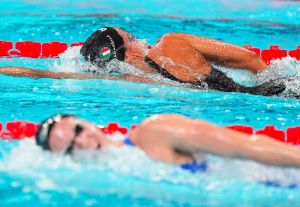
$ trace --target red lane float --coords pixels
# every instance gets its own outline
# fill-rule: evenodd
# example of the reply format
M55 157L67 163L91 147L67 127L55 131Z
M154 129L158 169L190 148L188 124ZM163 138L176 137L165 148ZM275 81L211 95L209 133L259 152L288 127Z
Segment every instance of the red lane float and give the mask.
M298 127L291 127L287 129L287 138L286 142L294 145L300 145L300 126Z
M42 53L40 57L45 58L51 58L58 57L58 55L62 53L66 50L67 50L68 46L66 43L56 42L50 42L48 43L43 43L42 46Z
M27 137L31 137L35 136L37 130L39 126L38 124L30 122L20 121L15 121L11 122L7 122L6 124L6 128L7 132L4 132L4 138L21 139Z
M300 145L300 126L293 127L289 127L286 131L277 129L273 126L267 126L263 129L257 130L255 131L252 126L234 125L225 127L227 128L252 135L257 134L261 134L266 135L275 139L279 141L295 145ZM22 121L11 121L6 123L5 128L6 126L6 132L2 127L2 123L0 123L0 139L6 139L21 140L19 139L34 137L40 125L32 122ZM111 135L115 133L120 133L126 135L129 130L125 127L120 126L117 122L112 122L103 127L98 127L103 133ZM136 125L132 125L131 130L138 126Z
M253 134L254 130L252 127L240 125L235 125L231 126L227 126L226 128L232 129L238 131L248 134Z
M76 43L72 43L70 46L72 47L77 46L81 46L85 43L83 42L80 42Z
M113 134L117 132L118 132L124 135L127 134L128 131L126 127L122 127L117 124L119 123L112 122L114 123L110 123L105 127L99 129L106 134Z
M13 44L12 42L0 41L0 57L7 57L11 56L9 55L9 51L13 49Z
M285 134L283 130L278 130L273 126L265 126L265 128L261 130L257 130L256 133L256 134L260 134L267 135L273 138L279 140L277 141L285 142Z
M244 45L243 48L244 48L251 51L255 52L256 54L260 56L261 54L261 50L258 48L256 48L251 45Z
M24 41L26 42L17 42L15 45L15 50L11 50L10 53L10 55L20 57L37 58L39 58L41 53L41 43L28 41Z
M68 44L63 42L50 42L42 43L30 41L16 42L15 44L12 42L4 41L0 41L0 57L17 57L38 58L57 58L61 53L65 52L68 48ZM81 42L77 42L79 43L72 43L70 46L72 47L77 46L81 46L85 43Z
M300 46L298 46L296 50L293 50L289 51L289 56L298 59L296 60L300 60Z
M271 60L280 59L287 56L287 52L286 50L282 50L278 47L280 46L269 46L271 47L267 50L262 50L261 52L261 56L264 61L269 65Z
M55 58L68 49L68 44L63 42L52 42L42 43L29 41L19 42L14 43L9 41L0 41L0 57L17 57L40 58ZM300 60L300 45L294 50L289 51L280 49L277 45L270 46L270 48L262 50L251 45L244 45L243 48L252 51L261 56L264 61L269 65L272 60L284 58L288 55L297 59ZM82 46L85 42L77 42L72 44L71 42L70 47L78 46ZM149 44L148 49L151 49L151 46Z

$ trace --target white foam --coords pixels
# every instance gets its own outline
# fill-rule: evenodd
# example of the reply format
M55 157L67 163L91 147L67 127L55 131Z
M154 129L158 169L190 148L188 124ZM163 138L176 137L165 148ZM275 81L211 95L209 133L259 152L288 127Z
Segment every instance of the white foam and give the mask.
M174 85L179 85L179 83L170 80L165 78L158 74L147 74L132 65L122 61L114 60L110 61L106 66L100 70L94 65L85 60L80 53L81 46L76 46L78 47L73 47L69 48L63 53L59 55L59 59L55 60L54 64L50 68L50 70L58 72L77 73L82 73L89 70L89 73L102 74L106 74L114 72L120 74L131 74L135 76L142 77L146 77L151 79L155 81L155 82L170 83ZM144 40L140 40L143 42Z
M288 57L281 59L273 60L267 70L266 70L262 72L257 75L257 83L259 84L266 81L273 80L280 80L284 81L286 85L286 89L282 94L282 96L287 97L293 97L295 94L299 96L300 94L300 61L297 61L295 58Z
M295 59L291 57L284 57L286 58L273 60L267 69L257 75L257 83L259 84L266 81L271 80L283 79L299 77L300 62Z
M222 185L231 180L254 183L267 180L276 181L287 186L290 184L300 184L299 169L287 169L267 166L251 161L226 159L213 156L208 156L209 164L208 172L192 174L191 172L181 169L180 167L153 160L147 156L144 152L136 147L125 146L121 147L107 147L99 151L76 151L73 157L60 155L42 151L31 138L23 141L10 152L4 159L0 161L0 171L20 174L34 178L37 188L46 189L61 187L61 178L60 173L64 174L65 183L69 179L73 182L76 177L82 174L91 174L91 178L86 177L86 185L96 182L92 174L99 174L108 172L127 177L132 177L149 182L165 182L182 185L201 186L211 188L215 185ZM73 183L68 184L73 186Z
M286 90L282 94L283 97L292 97L296 94L299 94L300 88L300 62L295 59L290 57L288 57L281 59L273 60L267 69L255 75L248 71L243 70L232 69L214 66L226 73L229 77L233 78L237 82L247 86L251 86L258 85L271 80L279 80L284 81L286 85ZM189 84L184 84L175 82L170 80L163 77L159 74L147 74L135 67L127 63L121 61L115 60L111 61L106 67L100 70L92 64L84 60L80 53L81 46L68 48L64 53L60 55L60 59L56 60L51 68L51 70L62 72L83 73L81 72L88 71L93 72L99 74L107 74L113 72L120 74L130 74L141 77L146 77L151 79L156 82L160 82L164 84L185 87L189 86ZM207 89L207 85L204 83L198 87ZM72 89L72 84L70 85L71 90L76 90L78 88Z
M80 54L80 52L81 46L74 46L76 47L71 47L69 48L63 53L59 55L59 59L55 60L54 64L53 65L50 69L54 71L59 72L80 73L86 70L92 70L90 71L97 70L97 68L96 67L88 62L83 60L83 58Z

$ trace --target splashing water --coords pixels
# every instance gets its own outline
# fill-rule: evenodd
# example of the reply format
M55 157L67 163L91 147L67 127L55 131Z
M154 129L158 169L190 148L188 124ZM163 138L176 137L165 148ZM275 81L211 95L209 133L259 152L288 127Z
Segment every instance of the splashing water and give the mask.
M282 94L282 96L287 97L293 97L296 95L300 95L299 90L300 92L300 62L295 59L290 57L287 57L280 60L276 60L272 61L268 69L262 72L257 75L257 82L258 84L269 80L280 80L284 81L286 85L286 89Z
M4 186L8 186L15 191L20 188L20 193L15 193L15 197L25 196L34 200L37 195L39 200L48 203L65 202L65 199L77 200L73 203L64 203L68 206L72 206L82 199L86 204L90 204L92 198L96 205L109 199L111 206L119 206L120 202L133 206L139 206L150 200L161 201L154 206L199 206L199 202L205 206L213 206L219 203L226 206L230 206L238 200L242 202L249 202L248 198L259 200L263 195L267 200L271 197L271 203L277 202L277 195L281 199L285 198L286 203L298 202L299 188L294 189L284 188L292 185L300 185L299 169L287 169L265 166L251 161L231 160L209 155L205 158L209 161L209 170L204 173L192 173L177 166L152 160L142 151L135 147L124 146L120 148L112 147L104 148L100 151L74 151L74 157L64 156L43 151L37 146L32 139L26 139L15 144L11 151L7 151L0 161L0 173L3 178L0 182ZM282 187L270 187L260 183L269 180L276 181ZM120 137L113 137L114 140Z
M97 71L98 69L97 67L90 63L84 60L80 53L81 46L76 46L74 47L68 48L65 52L59 55L59 59L56 60L53 65L50 69L51 70L58 72L81 73L88 70L91 71Z
M66 169L69 173L83 172L87 173L92 172L105 173L109 172L123 176L135 177L146 182L166 182L174 184L187 185L196 187L208 185L214 182L225 185L230 181L255 184L264 181L274 181L279 182L283 187L292 184L300 185L300 177L298 176L300 172L298 169L288 169L267 166L251 161L226 159L210 155L206 158L209 162L209 168L207 172L193 173L182 169L178 166L156 161L151 159L141 150L136 147L125 146L121 147L108 147L104 148L99 151L84 151L76 150L73 157L55 154L43 151L37 146L32 139L20 141L18 146L13 148L0 162L0 171L4 172L19 173L27 176L34 177L38 175L43 181L46 176L51 176L54 171L59 172ZM87 179L86 185L96 181ZM60 184L53 181L54 182L56 186ZM119 137L114 138L119 139Z
M267 69L255 75L248 71L236 69L231 69L215 66L217 68L221 70L238 83L243 85L250 86L258 85L271 80L277 81L281 81L285 82L286 86L286 90L280 96L287 97L295 97L295 95L299 95L300 87L300 62L295 59L290 57L287 57L280 60L279 59L272 61ZM80 47L72 47L60 55L60 59L56 60L50 70L62 72L82 73L88 71L97 74L131 74L140 77L146 77L158 82L185 87L190 84L178 83L165 78L158 74L146 74L142 71L135 67L127 63L121 61L115 60L110 62L106 67L101 69L101 70L92 64L84 60L80 53ZM207 89L207 85L203 84L199 88L203 89Z
M146 77L151 79L157 82L170 83L174 85L178 85L178 83L165 78L158 74L146 74L141 70L125 62L114 60L110 61L105 67L100 69L94 65L89 62L84 60L80 53L81 46L76 47L72 47L67 49L64 53L60 54L59 59L54 62L53 66L50 67L50 70L58 72L81 73L87 72L97 74L131 74L140 77ZM143 41L145 40L140 40Z

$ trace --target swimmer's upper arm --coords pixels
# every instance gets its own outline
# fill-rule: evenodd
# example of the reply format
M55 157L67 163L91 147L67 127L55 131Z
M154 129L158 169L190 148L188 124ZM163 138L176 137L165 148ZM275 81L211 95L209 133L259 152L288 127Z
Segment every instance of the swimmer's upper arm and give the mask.
M169 73L177 79L186 82L196 82L205 78L205 75L209 74L211 70L211 66L203 57L200 53L187 42L187 40L181 37L180 34L176 34L176 35L172 33L161 37L160 41L149 51L148 57L161 67L165 69Z

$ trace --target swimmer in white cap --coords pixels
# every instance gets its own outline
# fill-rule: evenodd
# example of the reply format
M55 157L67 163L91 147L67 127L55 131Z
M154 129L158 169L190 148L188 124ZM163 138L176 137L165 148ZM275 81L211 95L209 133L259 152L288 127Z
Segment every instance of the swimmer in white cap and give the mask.
M278 141L265 135L250 135L230 129L221 127L208 122L189 118L180 115L172 114L161 114L152 116L146 119L129 133L127 137L122 141L115 142L108 139L104 133L95 125L79 118L74 116L58 115L49 118L42 123L36 135L36 141L39 146L54 153L71 154L76 150L100 150L109 145L114 145L120 147L124 145L136 146L144 151L149 156L154 159L159 161L181 165L184 169L205 171L207 163L203 160L199 163L195 163L194 155L201 153L205 154L210 153L225 157L243 159L249 159L269 165L288 167L300 167L300 149L295 147Z

